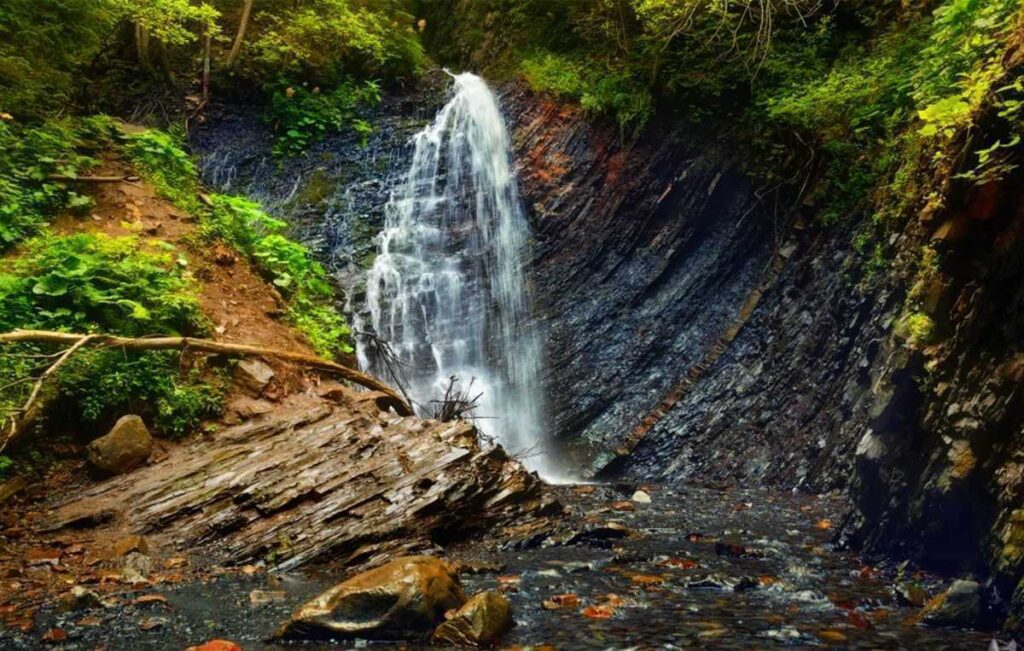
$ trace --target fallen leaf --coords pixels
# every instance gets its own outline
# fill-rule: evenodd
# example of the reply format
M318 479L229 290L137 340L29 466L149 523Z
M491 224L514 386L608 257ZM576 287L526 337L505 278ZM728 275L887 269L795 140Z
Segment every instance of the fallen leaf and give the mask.
M42 642L51 644L63 642L68 639L68 634L64 629L58 628L52 628L42 635Z
M847 615L847 621L853 626L862 630L866 630L871 628L871 624L870 620L858 611L850 611Z
M586 607L582 610L582 614L586 617L592 619L608 619L612 617L615 611L614 608L608 605L594 605Z
M833 525L830 519L825 518L818 521L815 525L815 527L822 530L826 530L831 529Z
M573 608L578 606L580 602L579 597L575 594L558 594L543 602L543 608L550 610L571 607Z
M168 623L168 619L161 617L147 617L139 621L139 628L144 631L149 631L161 628Z
M830 642L842 642L846 640L846 636L842 633L838 631L834 630L824 630L826 631L821 631L818 635L820 638Z
M700 567L699 563L691 559L679 559L671 558L664 561L661 564L665 566L681 568L686 570L699 568Z
M622 597L616 594L612 593L608 593L599 599L599 601L608 606L614 607L618 607L623 605L627 602Z
M639 585L655 585L664 583L665 579L663 577L654 575L642 575L638 574L631 577L632 582Z
M198 646L188 647L187 651L243 651L242 647L235 643L227 640L215 639Z
M612 509L619 511L635 511L635 506L633 502L629 501L617 501L612 504Z
M136 605L145 605L157 603L161 603L166 604L168 599L164 596L159 594L146 594L138 597L131 602Z
M93 616L88 616L81 619L76 623L80 626L93 627L102 625L102 620L100 618Z

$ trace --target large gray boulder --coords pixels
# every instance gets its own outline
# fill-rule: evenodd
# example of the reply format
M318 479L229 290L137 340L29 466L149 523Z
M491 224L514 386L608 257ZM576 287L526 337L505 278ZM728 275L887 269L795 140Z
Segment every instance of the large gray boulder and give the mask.
M977 626L982 613L982 592L981 587L977 582L966 580L956 580L947 591L929 603L925 608L922 619L925 624L935 626L950 626L964 628L971 628Z
M275 639L296 640L351 639L356 638L375 640L412 640L424 638L442 622L447 611L461 607L467 601L453 566L435 557L423 556L409 556L396 559L380 567L357 575L331 589L300 607L274 635Z
M89 461L97 467L107 472L117 474L126 472L142 464L151 454L153 447L153 439L141 418L136 415L128 415L119 419L109 433L93 441L88 445L87 452Z

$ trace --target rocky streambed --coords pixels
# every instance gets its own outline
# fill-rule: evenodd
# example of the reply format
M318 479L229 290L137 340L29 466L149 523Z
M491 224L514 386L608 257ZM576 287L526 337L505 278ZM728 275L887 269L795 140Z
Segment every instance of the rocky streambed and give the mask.
M625 484L572 486L552 489L566 513L541 528L510 527L438 550L457 569L462 590L467 596L491 590L508 598L516 626L500 640L503 646L551 645L556 648L679 648L701 646L744 649L771 646L825 646L955 648L983 648L993 635L926 622L942 616L942 607L921 605L945 589L945 583L908 565L893 562L877 565L832 547L834 523L845 504L838 498L806 496L760 490L728 490L696 486L670 487ZM228 639L247 649L280 648L267 640L297 607L353 573L324 567L280 573L258 565L211 572L188 581L124 589L108 607L94 603L70 611L44 606L33 630L0 632L0 647L16 649L38 648L41 636L57 634L68 648L183 648L213 639ZM341 644L360 647L368 642L355 638ZM331 646L321 641L302 648Z

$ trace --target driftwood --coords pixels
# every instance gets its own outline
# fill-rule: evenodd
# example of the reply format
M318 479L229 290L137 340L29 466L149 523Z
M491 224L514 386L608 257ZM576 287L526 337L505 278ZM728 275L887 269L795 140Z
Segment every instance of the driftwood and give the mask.
M185 350L238 357L255 356L271 357L291 362L333 375L372 390L384 393L393 399L399 415L406 416L413 415L413 411L398 393L376 378L338 363L306 354L249 345L227 343L187 337L166 337L132 338L101 334L79 334L48 331L16 330L9 333L0 334L0 343L32 342L66 345L70 347L36 380L27 402L15 414L8 425L6 435L0 443L0 452L27 430L45 409L45 403L40 397L45 382L76 352L87 346L101 346L122 348L128 350Z
M242 564L263 561L281 570L312 562L332 561L346 565L364 565L392 554L423 552L495 525L543 524L542 515L558 508L545 493L539 480L498 448L480 449L471 423L425 421L378 411L366 402L312 403L309 396L296 396L270 414L220 432L213 438L175 449L163 461L97 485L56 509L42 526L49 531L105 524L116 531L147 536L156 549L193 554L197 564Z

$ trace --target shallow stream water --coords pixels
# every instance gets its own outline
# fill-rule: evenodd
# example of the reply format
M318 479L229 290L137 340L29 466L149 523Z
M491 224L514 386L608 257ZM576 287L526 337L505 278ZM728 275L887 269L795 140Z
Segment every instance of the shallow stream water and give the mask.
M503 640L504 646L551 646L564 649L677 648L706 647L745 649L769 647L988 648L992 635L979 632L928 628L916 623L919 608L898 605L893 592L897 571L894 566L873 566L831 546L832 528L843 506L841 500L754 490L726 491L700 487L643 487L651 502L632 501L636 486L569 486L556 489L568 512L553 529L527 543L511 546L496 539L466 541L448 549L449 558L463 564L462 581L468 595L488 588L502 590L511 600L516 626ZM200 582L148 588L138 594L161 593L168 602L132 606L132 594L123 595L121 606L82 614L41 613L37 630L22 636L0 632L0 648L37 648L40 634L56 625L69 632L68 649L178 649L214 638L232 639L247 649L278 648L263 642L296 606L344 577L343 573L315 572L225 574ZM251 603L253 590L284 593L281 599L262 606ZM912 578L932 595L941 590L941 582L917 572ZM79 625L85 614L99 619L91 626ZM156 628L143 631L142 622L160 621ZM343 644L364 647L365 640Z

